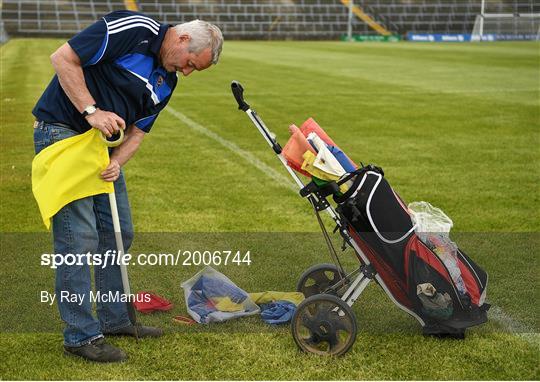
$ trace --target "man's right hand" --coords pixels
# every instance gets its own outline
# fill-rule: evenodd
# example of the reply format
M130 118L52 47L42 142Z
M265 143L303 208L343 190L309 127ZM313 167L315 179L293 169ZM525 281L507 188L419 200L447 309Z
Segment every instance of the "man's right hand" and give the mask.
M115 113L97 109L94 113L85 117L89 124L93 127L101 131L106 137L110 137L121 129L124 130L126 126L124 120Z

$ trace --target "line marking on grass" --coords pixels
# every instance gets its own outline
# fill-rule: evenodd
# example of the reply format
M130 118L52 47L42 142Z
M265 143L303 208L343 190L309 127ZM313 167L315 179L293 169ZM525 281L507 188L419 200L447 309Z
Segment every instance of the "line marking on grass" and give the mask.
M222 137L218 134L206 128L170 106L169 106L164 109L170 114L185 124L191 129L202 134L218 143L244 159L250 164L257 168L267 176L282 186L287 188L296 193L298 191L298 187L293 184L291 180L263 162L251 153L241 148L234 143Z
M540 334L538 333L532 328L515 320L510 315L503 311L500 307L496 306L492 306L488 312L488 316L492 319L496 321L500 324L510 333L522 339L534 347L540 350Z
M201 125L168 105L165 110L193 130L217 142L221 145L244 159L280 185L286 187L297 194L298 188L290 180L260 160L251 153L242 149L234 143L222 137L218 134ZM522 339L536 348L540 348L540 335L531 328L517 321L499 307L494 305L489 309L489 314L491 318L499 323L510 333Z

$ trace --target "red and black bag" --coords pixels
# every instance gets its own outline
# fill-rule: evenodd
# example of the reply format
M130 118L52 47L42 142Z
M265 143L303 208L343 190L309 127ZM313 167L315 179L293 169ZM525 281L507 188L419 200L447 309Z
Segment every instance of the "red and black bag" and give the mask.
M436 253L417 236L413 222L405 204L385 179L382 169L372 166L366 166L349 175L352 185L344 195L333 197L338 204L337 211L348 226L350 236L362 251L383 281L387 290L399 304L418 315L424 322L424 332L431 334L462 334L466 328L486 322L489 305L485 303L486 290L488 279L487 273L476 264L459 248L455 252L453 266L459 269L461 277L459 286L455 282L447 265ZM418 293L428 286L430 294Z

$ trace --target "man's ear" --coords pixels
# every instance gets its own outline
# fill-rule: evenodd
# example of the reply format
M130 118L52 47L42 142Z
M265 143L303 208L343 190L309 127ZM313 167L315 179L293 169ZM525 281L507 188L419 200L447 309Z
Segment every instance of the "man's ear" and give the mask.
M189 42L191 38L189 34L185 33L183 33L179 35L179 38L180 42Z

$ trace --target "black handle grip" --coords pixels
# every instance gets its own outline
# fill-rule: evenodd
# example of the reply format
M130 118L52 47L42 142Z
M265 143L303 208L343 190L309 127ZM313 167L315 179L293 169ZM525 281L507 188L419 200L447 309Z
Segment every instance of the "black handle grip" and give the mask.
M231 89L234 96L238 104L238 108L243 111L247 111L250 107L244 100L243 96L243 92L244 90L241 84L237 81L232 81L231 85Z

